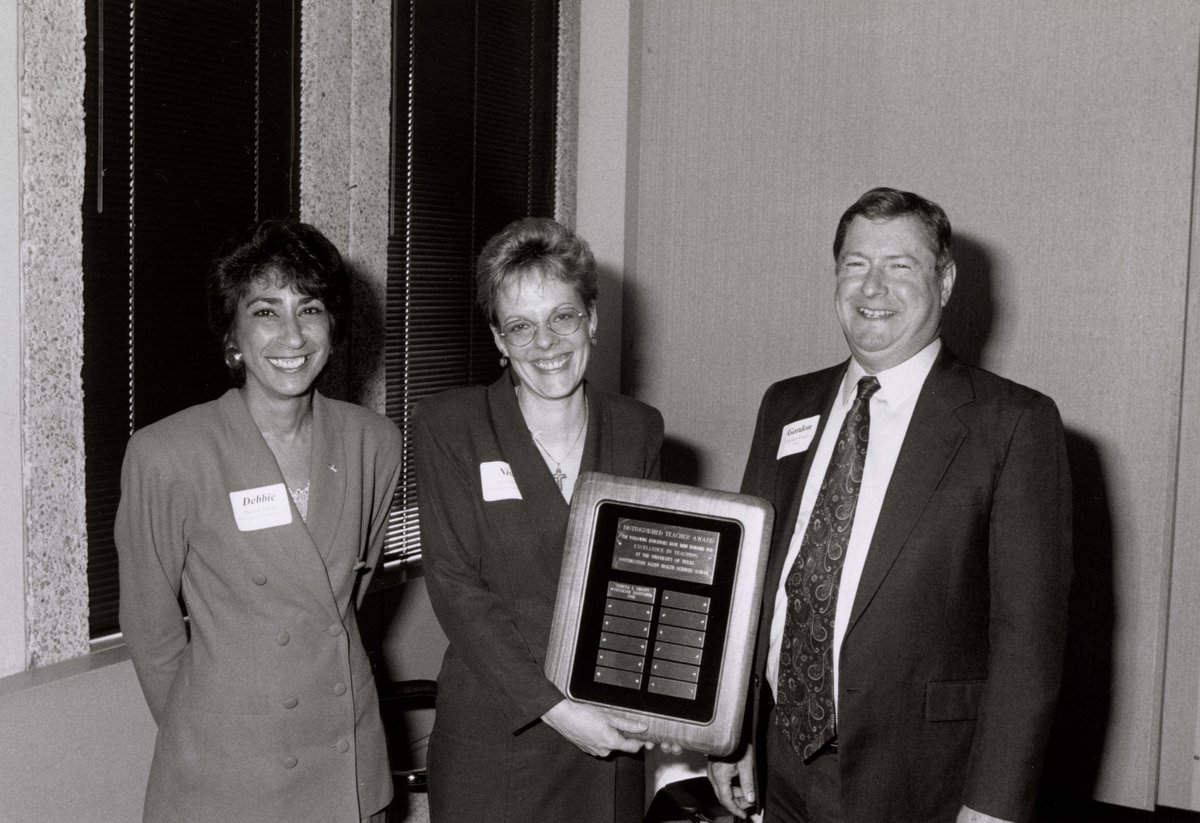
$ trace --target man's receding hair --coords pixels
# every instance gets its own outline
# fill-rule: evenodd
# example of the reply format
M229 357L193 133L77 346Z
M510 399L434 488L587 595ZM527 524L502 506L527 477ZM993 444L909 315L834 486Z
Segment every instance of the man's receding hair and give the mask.
M937 271L941 274L953 261L951 224L945 212L938 204L914 193L886 187L877 187L866 192L843 213L836 230L833 247L835 261L839 257L849 224L858 216L874 221L887 220L905 216L914 216L924 227L930 249L935 254Z

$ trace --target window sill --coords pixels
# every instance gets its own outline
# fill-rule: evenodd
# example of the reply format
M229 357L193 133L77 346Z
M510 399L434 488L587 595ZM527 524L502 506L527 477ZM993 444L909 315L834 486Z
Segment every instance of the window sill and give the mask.
M75 659L17 673L0 679L0 697L14 694L58 681L64 680L129 660L129 653L120 634L115 634L92 642L90 652Z

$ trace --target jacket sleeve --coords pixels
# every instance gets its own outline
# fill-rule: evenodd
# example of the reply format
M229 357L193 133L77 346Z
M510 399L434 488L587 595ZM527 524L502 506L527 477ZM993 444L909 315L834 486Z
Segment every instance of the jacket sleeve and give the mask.
M648 421L645 443L646 450L644 479L661 480L661 451L664 439L665 426L661 413L655 409L651 409L651 414Z
M146 431L131 438L123 462L120 498L113 537L118 551L120 592L119 622L146 700L156 722L160 723L188 640L179 598L182 572L187 548L169 471L171 451Z
M515 731L531 724L564 697L545 676L542 668L517 627L504 600L488 588L481 572L484 554L495 549L480 528L475 511L470 472L474 469L418 410L414 423L421 538L426 581L437 618L455 651L475 674L485 680L493 694L503 697L511 729Z
M769 453L771 446L767 432L768 409L773 405L773 396L776 388L773 384L764 395L759 407L754 434L744 470L740 492L765 498L769 500L773 499L773 491L775 464L774 455Z
M390 420L383 426L383 440L374 453L373 480L371 487L372 500L366 552L364 557L366 572L359 584L355 606L360 608L367 593L371 579L378 568L382 554L391 504L397 488L402 470L403 450L403 438L399 431Z
M989 641L988 678L978 716L964 794L965 806L1008 820L1027 820L1032 813L1043 759L1059 691L1065 647L1069 590L1072 573L1070 477L1063 428L1057 408L1049 398L1039 395L1020 413L996 479L989 529Z

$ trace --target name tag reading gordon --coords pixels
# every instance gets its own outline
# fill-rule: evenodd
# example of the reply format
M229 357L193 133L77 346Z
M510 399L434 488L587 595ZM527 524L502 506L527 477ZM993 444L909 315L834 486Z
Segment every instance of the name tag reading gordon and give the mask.
M816 415L788 424L783 427L777 454L777 459L806 451L813 440L821 416Z
M740 735L773 515L769 502L750 496L598 473L584 473L578 480L573 498L546 667L547 676L570 698L596 706L613 715L637 720L647 725L646 740L675 742L693 751L727 755Z
M284 484L280 483L266 486L231 492L229 496L236 524L239 530L245 532L259 530L292 523L292 517L288 493Z

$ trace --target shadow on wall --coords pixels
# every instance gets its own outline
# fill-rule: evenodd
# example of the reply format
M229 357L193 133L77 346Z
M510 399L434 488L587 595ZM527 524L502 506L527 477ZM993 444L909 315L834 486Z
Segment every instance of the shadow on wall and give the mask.
M702 466L701 462L702 458L700 450L692 444L680 439L668 436L664 440L661 456L662 481L695 486L699 484Z
M646 318L645 302L636 278L626 278L622 285L613 287L622 289L622 328L620 358L620 394L641 399L645 396L644 359L644 341ZM661 451L661 480L668 482L694 486L699 485L704 469L704 452L698 445L671 435L672 420L665 420L667 432ZM602 289L609 284L608 280L602 280Z
M1075 568L1069 615L1068 644L1061 695L1045 771L1039 815L1042 820L1082 820L1093 811L1088 803L1097 782L1111 712L1112 644L1114 617L1111 514L1102 460L1095 442L1084 432L1068 428L1066 435L1073 490L1073 549ZM995 266L987 246L970 236L956 236L954 243L958 274L953 295L943 315L943 337L952 352L968 363L987 367L987 345L993 329L1003 318L996 301Z
M1066 663L1058 711L1045 772L1042 813L1044 820L1074 820L1080 802L1090 798L1096 785L1111 713L1113 664L1112 641L1114 619L1112 519L1102 460L1095 442L1081 431L1067 430L1067 447L1072 476L1073 494L1075 576L1072 590Z
M942 335L946 345L964 362L985 367L984 349L990 337L996 313L993 285L994 269L990 255L985 246L968 235L955 235L953 244L957 271L954 290L942 316Z
M361 405L365 402L364 387L371 385L374 378L383 368L385 345L385 308L370 281L359 266L347 260L346 264L350 274L352 297L352 312L349 326L320 380L319 389L326 396Z
M642 290L636 279L627 277L622 286L622 320L620 346L620 394L636 398L642 396L644 366L640 341L644 333Z

